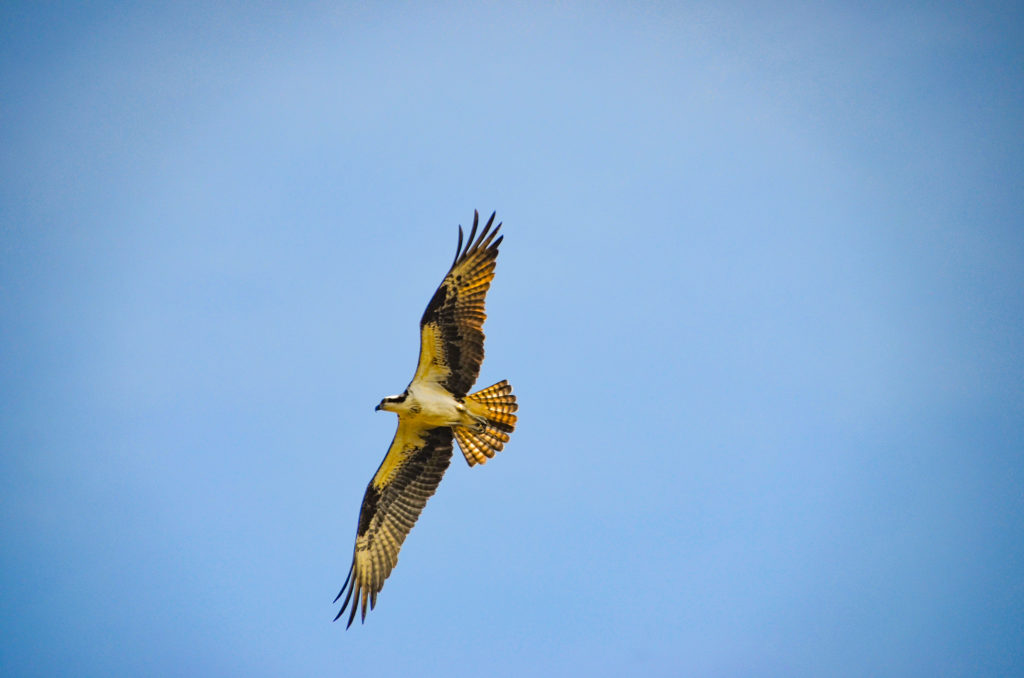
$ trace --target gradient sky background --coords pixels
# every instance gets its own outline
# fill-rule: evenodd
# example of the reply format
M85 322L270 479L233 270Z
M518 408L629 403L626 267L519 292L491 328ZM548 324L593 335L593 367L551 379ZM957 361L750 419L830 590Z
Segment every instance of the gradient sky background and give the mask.
M166 6L5 2L0 10L0 673L15 676L678 676L959 676L1024 674L1024 16L1020 3L646 4L174 3ZM345 632L331 603L348 570L361 495L393 435L395 419L372 408L410 380L418 346L417 322L475 209L499 212L506 236L488 304L487 353L479 385L510 378L521 400L520 425L505 451L485 467L468 469L458 456L409 539L368 623Z

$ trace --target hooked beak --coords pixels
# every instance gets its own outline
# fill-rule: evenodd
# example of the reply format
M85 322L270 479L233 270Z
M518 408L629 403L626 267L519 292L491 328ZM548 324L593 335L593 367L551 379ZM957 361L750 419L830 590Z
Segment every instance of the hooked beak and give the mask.
M380 411L381 409L381 405L379 404L373 409L376 411Z

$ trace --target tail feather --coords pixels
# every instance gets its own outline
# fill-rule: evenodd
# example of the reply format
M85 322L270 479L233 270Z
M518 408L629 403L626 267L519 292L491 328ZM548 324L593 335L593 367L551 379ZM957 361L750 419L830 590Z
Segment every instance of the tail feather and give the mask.
M517 418L514 413L518 408L511 384L504 380L477 392L466 396L466 406L472 415L483 418L485 425L484 429L478 432L466 427L459 426L453 427L455 437L469 465L481 464L503 449L504 443L508 442L510 433L514 430Z

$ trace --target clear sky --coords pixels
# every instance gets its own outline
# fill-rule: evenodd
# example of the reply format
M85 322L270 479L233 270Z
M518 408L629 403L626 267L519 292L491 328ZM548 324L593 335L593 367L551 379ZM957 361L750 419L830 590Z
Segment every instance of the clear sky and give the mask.
M0 674L15 676L967 676L1024 674L1024 17L1020 3L212 3L2 3L0 21ZM403 391L416 363L418 320L475 209L498 212L506 236L488 303L487 354L479 385L510 378L521 401L520 425L503 453L471 470L458 457L411 534L367 624L345 631L331 602L347 572L362 493L394 434L394 415L372 411L381 397Z

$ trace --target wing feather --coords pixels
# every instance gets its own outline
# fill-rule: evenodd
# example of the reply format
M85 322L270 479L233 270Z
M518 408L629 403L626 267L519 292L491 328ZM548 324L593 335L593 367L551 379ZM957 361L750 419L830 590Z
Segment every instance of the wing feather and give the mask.
M360 513L352 565L335 603L344 596L342 607L335 619L339 619L351 603L348 626L354 621L357 611L361 606L361 617L364 621L367 609L374 609L377 596L387 578L397 563L399 550L429 498L435 491L452 457L452 430L447 427L424 429L405 423L401 420L388 452L366 490Z
M413 381L428 380L439 384L455 396L465 396L477 378L484 355L484 335L482 327L486 317L484 306L486 294L493 279L498 248L504 236L498 236L501 223L492 229L496 214L493 213L477 238L479 215L475 211L473 225L463 247L463 232L460 225L458 246L452 266L430 301L421 319L421 347L419 361Z

